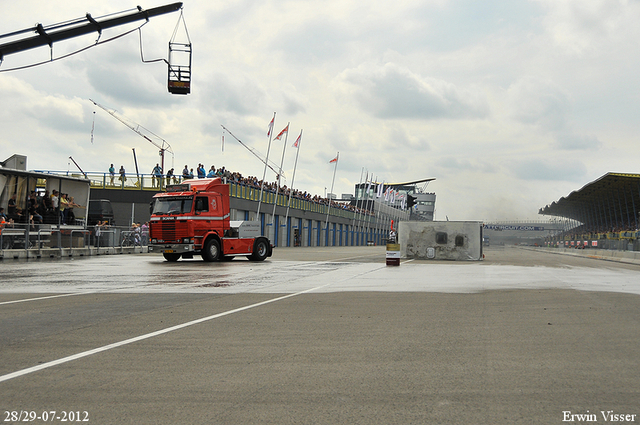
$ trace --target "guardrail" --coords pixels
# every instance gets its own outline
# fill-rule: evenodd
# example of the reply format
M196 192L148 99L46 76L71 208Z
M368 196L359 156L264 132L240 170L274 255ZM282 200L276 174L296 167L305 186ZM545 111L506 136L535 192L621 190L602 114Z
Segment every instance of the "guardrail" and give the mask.
M73 248L73 234L76 233L81 233L84 235L83 240L83 247L90 245L87 243L88 237L92 232L89 230L75 230L75 229L70 231L70 244L69 248Z
M106 235L113 235L110 246L113 247L114 245L116 229L101 229L93 234L95 234L95 244L98 249L101 247L100 244L101 240L104 239L105 234ZM109 245L105 245L104 247L109 247Z
M20 223L18 224L15 223L10 225L5 225L0 228L0 251L15 249L26 250L33 248L34 243L39 250L42 249L45 241L42 236L51 234L51 228L47 225L37 225L38 229L32 229L25 224ZM15 247L19 245L19 249Z

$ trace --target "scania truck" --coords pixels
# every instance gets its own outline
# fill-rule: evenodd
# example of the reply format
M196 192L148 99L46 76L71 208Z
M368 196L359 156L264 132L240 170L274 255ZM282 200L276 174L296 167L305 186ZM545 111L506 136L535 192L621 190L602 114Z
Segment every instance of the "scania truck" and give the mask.
M230 221L229 185L223 183L220 178L207 178L186 180L179 184L168 186L166 191L155 195L151 203L151 217L149 225L149 252L161 252L166 260L173 262L183 258L193 258L193 254L199 254L207 262L232 259L236 256L244 256L253 261L262 261L271 256L273 247L267 237L262 236L260 223L256 221Z

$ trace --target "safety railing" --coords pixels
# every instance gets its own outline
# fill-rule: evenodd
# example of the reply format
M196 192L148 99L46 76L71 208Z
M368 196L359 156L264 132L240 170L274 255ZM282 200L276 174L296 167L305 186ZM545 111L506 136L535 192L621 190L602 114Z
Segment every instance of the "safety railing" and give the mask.
M143 174L127 173L123 175L106 173L87 173L83 174L75 172L38 171L53 174L61 174L80 178L84 177L90 180L91 189L141 190L164 191L168 185L179 184L184 180L182 175L156 177L151 174ZM260 201L260 188L231 181L229 183L231 197L256 201ZM322 214L327 214L327 204L298 198L292 196L289 208ZM273 205L275 201L277 206L286 207L289 202L289 196L282 194L277 194L268 190L263 190L262 203ZM352 210L330 206L329 215L335 217L341 217L349 219L355 219L357 215L367 215L366 210L360 213Z
M107 247L113 247L114 245L116 230L114 229L102 229L94 231L95 240L94 244L96 248ZM106 242L110 240L112 243L105 243L101 245L102 242Z
M230 191L230 196L232 197L254 201L260 201L260 187L248 186L232 182L229 183ZM294 209L323 214L327 214L327 204L296 198L292 196L289 208ZM276 199L276 195L273 191L263 190L262 203L273 205L275 201L277 206L286 207L289 202L289 197L284 194L278 194ZM329 213L330 216L354 219L358 213L350 210L330 206Z
M26 250L34 248L34 246L39 249L43 248L44 242L49 240L43 239L43 236L51 236L51 230L49 225L28 225L20 223L12 223L10 224L4 224L0 229L0 251L15 249L22 249Z
M88 245L89 235L90 237L91 231L89 230L79 230L75 229L70 231L70 241L69 248L73 248L73 241L74 243L73 237L74 233L79 233L83 234L83 247Z
M142 253L142 247L148 245L148 233L143 232L136 230L129 230L125 231L120 231L120 248L129 247L133 247L134 251L136 247L140 247Z

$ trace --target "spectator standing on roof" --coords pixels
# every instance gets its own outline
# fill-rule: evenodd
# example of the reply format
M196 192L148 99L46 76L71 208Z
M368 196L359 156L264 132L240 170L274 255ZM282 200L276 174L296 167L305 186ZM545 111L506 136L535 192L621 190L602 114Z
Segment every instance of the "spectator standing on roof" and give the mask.
M171 182L171 178L173 177L175 181L174 173L174 169L172 167L166 174L166 185L169 185Z
M215 171L216 171L214 166L212 165L209 171L208 170L207 178L212 178L216 176Z
M188 179L189 177L189 170L186 164L182 172L182 174L183 179Z
M108 169L110 176L110 181L111 185L114 185L115 169L113 164L110 164L109 171Z
M163 172L162 167L159 166L158 162L154 168L153 167L152 174L152 187L156 187L156 182L159 188L160 185L161 187L162 176Z

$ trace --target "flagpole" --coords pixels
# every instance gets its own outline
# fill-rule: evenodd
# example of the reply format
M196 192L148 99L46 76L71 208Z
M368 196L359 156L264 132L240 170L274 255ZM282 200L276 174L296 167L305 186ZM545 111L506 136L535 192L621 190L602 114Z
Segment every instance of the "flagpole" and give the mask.
M380 205L378 205L375 217L375 227L379 232L381 220L380 219L381 210ZM379 187L377 189L375 200L375 201L379 201L380 196L383 188L383 183L379 183ZM376 205L374 201L374 206Z
M276 194L273 207L272 218L271 223L272 221L272 226L274 234L273 235L275 240L276 231L275 224L275 214L278 198L280 186L280 181L285 154L286 146L288 138L289 130L289 122L286 127L286 131L285 140L283 146L283 151L277 179ZM276 139L277 139L281 136L282 132L281 132ZM285 224L286 226L286 221Z
M294 168L290 187L290 192L287 204L287 207L285 219L285 223L287 223L293 189L298 159L300 148L301 139L302 133L302 129L296 143L294 143L294 145L297 149L296 156L294 164ZM296 145L297 142L297 147Z
M326 238L325 241L325 246L328 246L328 239L329 235L328 228L328 222L331 203L331 201L328 197L327 211L325 225ZM333 194L333 190L336 172L337 168L337 164L339 159L339 152L337 152L332 181L331 189L330 193Z
M354 226L356 230L356 246L359 239L360 241L359 232L360 208L358 207L358 203L361 199L361 197L358 192L359 187L362 183L362 179L364 171L364 167L362 167L361 172L359 183L357 187L356 194L356 202L355 204L356 210Z
M366 215L365 211L367 211L369 194L367 189L368 189L370 178L367 170L363 193L364 193L363 201L361 205L360 228L360 232L362 233L362 245L364 245Z
M369 211L369 206L372 206L371 210L374 210L371 198L367 201L367 230L366 232L368 236L370 230L371 224L372 211ZM370 184L368 186L367 190L367 194L368 198L370 198L369 193L370 193L370 190L373 185L373 181L374 177L372 172ZM376 196L373 197L373 201L375 197Z
M260 216L260 212L262 200L264 189L264 182L266 177L266 173L269 156L273 132L275 121L276 112L274 112L273 117L270 123L269 127L269 142L268 147L263 174L263 178L262 178L260 191L259 200L257 211L257 220L261 222Z
M362 187L362 195L360 199L360 205L358 219L358 238L360 241L360 245L362 245L362 241L363 237L362 233L363 229L363 224L364 206L366 194L366 184L369 178L368 171L369 170L365 169L366 173L365 174L365 178L364 183L361 183Z
M370 195L370 191L373 179L373 172L368 183L367 184L367 188L366 213L366 224L365 239L368 239L368 237L370 226L370 214L369 207L371 204Z

